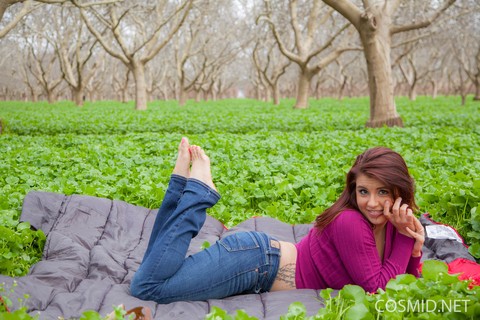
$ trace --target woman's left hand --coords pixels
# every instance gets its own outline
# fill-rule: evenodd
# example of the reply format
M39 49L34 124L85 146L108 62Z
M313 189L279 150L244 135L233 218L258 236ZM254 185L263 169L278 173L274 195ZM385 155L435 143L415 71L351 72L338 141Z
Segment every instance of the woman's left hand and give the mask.
M402 234L406 236L411 237L410 233L406 230L408 226L411 230L416 228L414 220L415 216L413 215L413 211L409 208L407 204L401 204L402 198L397 198L394 203L390 210L390 204L387 200L384 205L384 215L386 219L392 223L397 230Z
M416 230L413 230L408 227L406 227L406 229L410 236L414 238L415 240L414 246L412 251L412 255L413 257L417 257L421 256L422 250L423 245L425 240L425 233L424 228L420 222L416 217L414 217L415 229Z

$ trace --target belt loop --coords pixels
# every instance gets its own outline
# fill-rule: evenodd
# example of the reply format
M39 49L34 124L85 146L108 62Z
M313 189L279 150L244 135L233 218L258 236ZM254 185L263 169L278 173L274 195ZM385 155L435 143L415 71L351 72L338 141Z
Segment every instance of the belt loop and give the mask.
M280 250L281 249L281 245L279 241L274 239L270 239L270 247L272 247Z

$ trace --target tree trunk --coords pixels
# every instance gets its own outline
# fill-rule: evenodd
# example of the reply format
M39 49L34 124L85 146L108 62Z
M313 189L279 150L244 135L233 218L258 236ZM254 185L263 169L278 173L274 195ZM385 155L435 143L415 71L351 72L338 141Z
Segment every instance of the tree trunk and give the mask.
M344 91L347 84L347 77L344 77L342 84L339 90L338 96L338 100L343 100L344 95Z
M134 61L131 65L135 81L135 88L136 92L135 103L135 110L147 110L147 86L145 76L145 68L144 64L140 62Z
M206 100L203 94L203 91L200 89L196 91L195 96L195 101L198 102L203 101L201 100Z
M185 90L183 85L181 84L180 83L179 92L178 102L179 100L179 106L185 106L186 102L187 99Z
M416 101L417 94L416 91L416 83L412 85L409 88L409 99L412 101Z
M432 86L432 98L435 99L437 98L438 94L438 86L436 81L435 80L431 80Z
M263 101L268 102L270 102L271 98L272 94L271 96L271 91L268 86L264 86L265 88L264 92Z
M31 96L32 102L36 103L37 101L38 103L38 93L36 91L32 90L31 91Z
M261 100L261 90L258 84L257 84L255 88L255 99L257 100Z
M313 73L312 73L307 70L302 70L299 76L298 88L297 95L296 103L294 107L296 109L304 109L308 108L308 103L310 87L311 80L313 76Z
M480 76L478 77L477 78L475 82L475 95L473 99L475 101L480 101Z
M122 103L126 104L128 101L128 92L126 88L124 88L121 92L121 99Z
M364 52L367 65L368 79L370 98L370 118L366 125L367 127L398 126L403 127L403 122L397 112L394 97L393 83L391 61L391 52L390 17L381 12L372 14L370 13L362 18L360 33L361 40L364 47Z
M54 91L48 91L47 93L47 97L48 103L52 104L55 103L55 96L53 92Z
M84 101L83 96L84 98L84 92L83 87L79 86L81 87L73 88L72 91L74 97L74 101L76 105L81 107L82 106L84 105Z
M279 105L280 103L280 95L279 91L278 84L275 83L272 88L273 96L273 101L274 105Z

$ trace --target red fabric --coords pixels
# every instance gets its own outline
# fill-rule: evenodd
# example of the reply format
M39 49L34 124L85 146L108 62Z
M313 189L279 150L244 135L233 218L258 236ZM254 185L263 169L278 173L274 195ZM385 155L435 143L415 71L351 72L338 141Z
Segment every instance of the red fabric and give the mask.
M469 286L471 288L475 286L480 286L480 264L464 258L458 258L448 264L448 269L450 274L461 273L458 278L461 280L470 280L472 281Z

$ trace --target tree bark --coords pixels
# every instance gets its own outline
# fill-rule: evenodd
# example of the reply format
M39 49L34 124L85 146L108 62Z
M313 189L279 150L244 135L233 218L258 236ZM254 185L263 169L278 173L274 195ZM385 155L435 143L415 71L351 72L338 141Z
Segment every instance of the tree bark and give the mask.
M476 72L473 77L473 82L475 86L475 95L473 99L475 101L479 101L480 99L480 47L479 45L478 50L475 58L476 66Z
M372 11L363 14L360 23L360 36L364 49L364 53L367 64L369 89L370 95L370 118L366 125L368 127L397 126L403 127L403 122L396 110L396 105L394 99L393 81L390 55L391 53L391 37L390 33L391 17L384 13L380 12L375 12L373 7Z
M55 94L54 96L53 90L49 90L51 91L47 91L47 97L48 103L52 104L55 103Z
M274 105L279 105L280 103L280 95L278 85L279 84L275 83L272 89L273 93L273 101Z
M84 104L84 98L83 100L84 95L84 91L83 87L79 86L80 87L76 87L72 88L72 90L74 101L77 106L82 107Z
M430 80L430 81L432 85L432 98L435 99L437 98L438 94L438 87L437 82L433 79Z
M480 101L480 77L479 75L478 80L475 84L475 95L473 99L475 101Z
M147 87L145 75L145 67L143 63L137 61L133 61L130 67L134 76L135 84L136 95L135 100L135 110L147 110Z
M409 86L409 99L412 101L416 101L417 94L416 91L416 83L413 83L415 84Z
M309 97L311 80L314 74L315 73L309 72L307 71L309 70L302 70L302 71L299 76L298 87L296 102L296 103L294 107L296 109L304 109L308 108L308 99Z
M183 85L180 85L179 92L179 96L178 98L179 102L179 106L185 106L186 102L186 93Z

